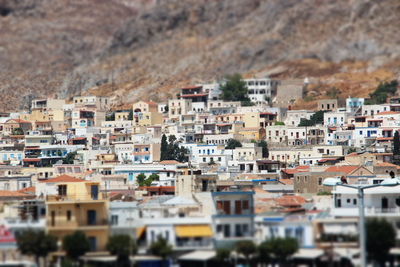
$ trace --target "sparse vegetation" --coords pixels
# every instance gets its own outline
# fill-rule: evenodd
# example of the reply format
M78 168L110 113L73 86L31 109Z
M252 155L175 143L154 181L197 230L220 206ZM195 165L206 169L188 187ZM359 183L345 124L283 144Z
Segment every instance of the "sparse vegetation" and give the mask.
M325 111L317 111L309 118L311 119L306 119L302 118L298 126L300 127L309 126L314 126L318 124L322 124L323 122L324 115Z
M386 103L388 97L392 96L397 92L398 82L397 80L391 80L393 81L380 83L374 92L370 94L370 99L365 100L365 104L381 104Z
M330 89L326 92L326 96L328 96L328 97L333 99L337 99L340 94L340 90L335 87L334 87Z

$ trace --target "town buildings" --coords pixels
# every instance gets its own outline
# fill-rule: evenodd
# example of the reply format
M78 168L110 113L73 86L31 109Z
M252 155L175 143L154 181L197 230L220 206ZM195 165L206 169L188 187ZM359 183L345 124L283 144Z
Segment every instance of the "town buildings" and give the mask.
M245 79L252 106L242 106L241 101L225 101L220 98L221 89L218 83L189 86L179 89L179 94L165 103L150 101L138 101L126 109L114 110L111 98L92 96L76 96L70 101L62 99L33 99L30 109L13 114L2 114L0 126L0 199L4 213L0 218L10 234L16 234L29 227L44 230L60 239L78 230L86 233L91 245L91 252L103 253L110 235L125 234L135 239L143 255L160 235L170 243L176 256L195 251L235 246L238 241L250 240L258 244L267 239L292 237L297 240L301 249L292 258L304 259L305 255L322 255L329 250L328 240L333 240L338 248L350 249L345 253L334 252L351 261L355 260L354 252L358 247L356 235L358 201L355 192L340 186L328 187L323 183L326 178L339 177L350 184L378 184L388 178L399 174L398 153L393 144L400 127L400 115L395 97L384 104L366 105L363 98L333 99L321 99L316 110L294 110L292 99L285 101L279 98L281 81L265 78ZM386 218L397 230L400 219L398 212L400 188L396 186L366 190L365 195L366 217ZM317 121L314 116L319 109L323 113ZM301 82L298 86L303 89L306 85Z

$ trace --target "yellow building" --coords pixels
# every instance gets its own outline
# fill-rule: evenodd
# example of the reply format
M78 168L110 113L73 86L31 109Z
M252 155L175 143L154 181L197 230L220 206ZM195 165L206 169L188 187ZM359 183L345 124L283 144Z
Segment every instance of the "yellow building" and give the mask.
M134 126L146 126L161 125L163 122L163 116L162 114L158 112L158 107L157 103L153 102L150 102L140 101L132 105L133 113L133 122Z
M105 195L100 193L100 183L98 182L83 180L64 175L56 178L47 180L46 183L52 184L53 188L57 193L54 195L48 195L46 199L47 213L47 227L48 233L55 236L61 240L66 236L76 231L81 231L85 233L90 242L92 251L104 251L108 237L109 228L108 221L108 201Z

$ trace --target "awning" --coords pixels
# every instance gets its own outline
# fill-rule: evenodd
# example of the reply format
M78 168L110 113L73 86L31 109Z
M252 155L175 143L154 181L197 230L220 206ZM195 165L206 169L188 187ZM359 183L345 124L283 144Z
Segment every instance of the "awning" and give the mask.
M181 225L175 227L176 234L177 236L182 238L197 237L212 237L213 233L211 227L208 225Z
M215 257L216 256L216 252L214 250L206 251L201 251L197 250L199 251L194 251L186 254L179 257L178 260L199 261L207 261Z
M136 229L136 235L137 239L141 238L141 237L144 233L146 229L145 225L144 227L140 227Z
M324 251L321 249L316 249L313 248L309 249L300 249L292 256L293 258L302 259L315 259L324 255Z
M356 234L357 232L357 228L355 223L349 223L343 224L337 223L333 223L331 224L325 224L323 225L325 234Z

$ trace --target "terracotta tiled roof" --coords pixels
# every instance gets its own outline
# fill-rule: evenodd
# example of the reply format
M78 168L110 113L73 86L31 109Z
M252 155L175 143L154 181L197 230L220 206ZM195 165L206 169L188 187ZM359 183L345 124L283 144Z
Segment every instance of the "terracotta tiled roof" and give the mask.
M380 162L382 163L378 163L374 166L383 167L397 167L395 168L400 169L400 166L387 162Z
M289 185L293 185L294 183L292 179L280 179L279 182L283 183L281 184Z
M27 187L20 190L18 190L18 192L23 193L34 194L36 191L36 187L34 186L30 186L32 187Z
M160 162L160 164L167 165L172 165L179 164L181 163L175 160L164 160Z
M288 196L283 196L274 200L279 205L285 207L302 206L305 202L306 204L306 200L304 197L298 196L292 196L286 195Z
M351 153L345 156L347 156L348 157L352 157L360 155L356 152L353 152Z
M146 103L150 106L158 106L158 104L156 102L152 101L147 101Z
M0 197L28 197L31 195L28 195L28 194L16 191L0 190Z
M379 115L391 115L400 114L400 112L390 111L384 111L379 113L377 114Z
M377 138L376 139L376 140L381 141L388 141L393 140L393 137L379 137Z
M67 175L60 175L60 176L50 179L42 181L42 182L49 183L69 182L84 182L85 180L80 179Z
M18 123L30 123L31 125L31 122L21 119L10 119L6 121L6 123L10 123L8 122L15 123L13 122Z
M344 165L346 166L332 166L326 169L325 168L325 172L342 172L347 174L351 174L353 172L360 167L358 166Z

